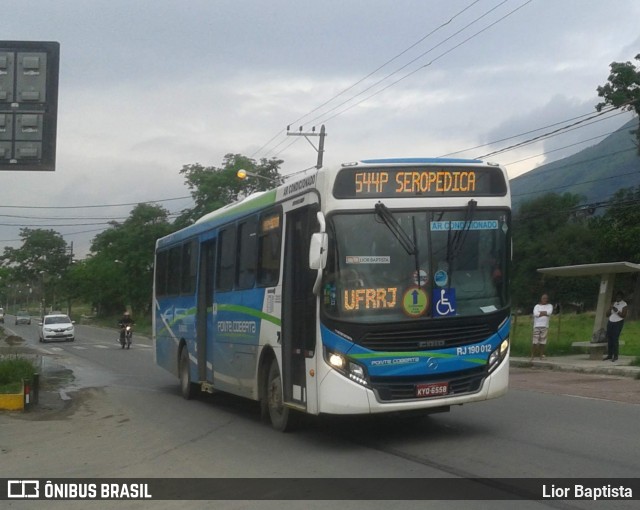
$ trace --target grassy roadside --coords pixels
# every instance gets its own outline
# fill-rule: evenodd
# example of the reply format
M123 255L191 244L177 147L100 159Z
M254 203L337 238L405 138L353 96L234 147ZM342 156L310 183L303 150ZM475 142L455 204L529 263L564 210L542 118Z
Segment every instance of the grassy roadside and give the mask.
M8 356L0 357L0 394L4 394L19 393L22 389L23 380L26 379L32 380L34 374L37 370L31 361L21 357L17 354L11 354ZM6 336L4 327L0 327L0 345L5 345L5 340L9 340Z
M564 314L551 316L549 334L546 351L550 355L565 355L578 353L576 349L571 347L571 342L590 341L592 336L593 326L595 319L595 312L578 314ZM512 356L529 356L531 349L532 315L512 316L512 331L511 335L512 349ZM640 321L626 321L620 338L625 344L620 346L620 355L640 356Z
M31 380L36 370L31 362L22 358L18 357L0 360L0 394L13 393L21 392L23 379L27 379Z

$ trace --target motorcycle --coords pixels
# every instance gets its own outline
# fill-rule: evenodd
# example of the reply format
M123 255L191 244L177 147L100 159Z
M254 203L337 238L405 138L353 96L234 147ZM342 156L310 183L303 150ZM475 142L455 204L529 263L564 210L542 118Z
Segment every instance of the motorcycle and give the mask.
M132 324L121 324L120 340L119 338L123 350L125 347L129 349L131 345L132 339Z

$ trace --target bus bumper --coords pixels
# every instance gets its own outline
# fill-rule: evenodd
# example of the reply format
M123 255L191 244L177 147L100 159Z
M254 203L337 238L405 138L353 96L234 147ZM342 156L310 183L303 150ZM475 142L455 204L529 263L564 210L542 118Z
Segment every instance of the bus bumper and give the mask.
M321 382L319 388L319 412L325 414L363 414L394 413L406 411L428 410L430 408L438 408L485 400L499 397L507 392L509 372L509 355L508 355L490 375L486 377L478 391L459 395L396 401L388 401L382 402L377 399L374 391L355 382L350 380L335 370L329 370Z

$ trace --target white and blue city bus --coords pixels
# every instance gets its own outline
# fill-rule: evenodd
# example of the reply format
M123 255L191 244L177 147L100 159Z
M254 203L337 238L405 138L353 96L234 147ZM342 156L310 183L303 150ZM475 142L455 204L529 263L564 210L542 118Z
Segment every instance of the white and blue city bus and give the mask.
M498 397L507 391L510 319L508 280L511 242L509 181L503 168L477 160L411 158L367 160L319 170L270 191L255 194L206 215L191 226L156 241L154 334L156 363L178 376L183 396L190 399L196 391L222 391L260 401L263 414L279 431L288 429L298 414L357 414L448 411L451 406Z

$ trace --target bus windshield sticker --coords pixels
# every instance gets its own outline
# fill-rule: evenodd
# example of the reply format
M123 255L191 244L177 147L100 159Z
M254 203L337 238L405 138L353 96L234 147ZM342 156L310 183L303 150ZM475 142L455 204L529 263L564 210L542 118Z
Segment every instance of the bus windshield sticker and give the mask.
M460 221L433 221L429 224L432 232L439 231L443 231L478 230L496 230L499 228L499 224L497 220L475 220L470 222Z
M403 309L406 314L411 317L418 317L423 315L427 310L429 303L429 299L427 293L422 289L418 287L411 287L403 294L402 303Z
M438 317L442 317L456 315L456 300L455 289L451 288L447 289L445 288L433 289L433 316Z
M448 281L448 275L446 271L442 270L439 270L435 273L434 278L434 283L439 287L444 287L447 285Z
M391 264L391 256L346 256L346 264Z
M421 269L420 268L419 275L419 279L416 271L413 272L412 277L414 284L420 287L425 286L426 286L428 282L428 274L425 270Z

